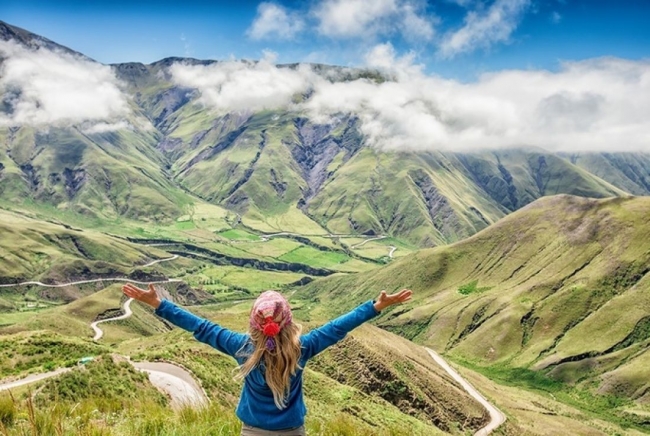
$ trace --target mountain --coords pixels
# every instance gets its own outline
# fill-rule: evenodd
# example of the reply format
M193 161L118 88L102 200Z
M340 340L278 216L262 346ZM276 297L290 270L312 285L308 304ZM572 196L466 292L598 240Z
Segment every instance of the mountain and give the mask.
M634 195L638 195L642 196L650 194L650 155L642 153L591 153L587 154L563 154L562 156L566 158L572 163L624 190Z
M263 232L291 231L299 233L385 234L422 247L440 245L466 238L540 197L562 193L597 198L649 194L650 158L647 154L617 154L559 155L539 149L514 149L468 153L440 152L385 152L368 146L354 114L342 114L326 125L310 118L308 114L282 110L269 110L216 113L202 105L199 91L174 83L168 68L174 64L211 65L217 62L170 57L151 64L129 63L110 65L128 99L129 114L121 121L130 127L110 130L89 128L83 124L32 127L23 123L0 128L0 201L5 207L68 211L98 222L130 219L168 224L183 215L189 205L207 202L230 209L240 215L243 224ZM42 47L80 56L72 51L24 30L0 23L1 37L29 48ZM391 80L374 72L315 65L314 70L339 80ZM279 68L296 69L297 65L284 65Z
M84 55L59 44L44 37L30 32L24 29L11 25L0 20L0 41L13 41L26 47L33 49L37 49L42 47L51 50L58 50L73 55L85 57Z
M380 326L432 347L472 366L493 371L532 371L549 378L581 387L597 394L619 396L644 404L649 399L648 366L650 337L650 197L597 200L560 195L538 200L473 236L456 244L421 251L376 271L344 277L334 277L316 281L299 291L300 296L319 300L332 299L344 305L347 301L373 297L374 289L394 290L409 287L415 290L414 302L381 316Z

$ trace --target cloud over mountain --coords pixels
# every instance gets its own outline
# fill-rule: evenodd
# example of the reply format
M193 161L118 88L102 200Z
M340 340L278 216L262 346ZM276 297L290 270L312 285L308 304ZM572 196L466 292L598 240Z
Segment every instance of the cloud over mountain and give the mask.
M110 67L67 53L40 48L35 50L26 48L10 41L0 41L0 57L3 58L0 73L0 88L3 109L0 113L0 126L28 124L33 125L68 125L96 121L117 121L130 113L127 97L120 88L120 84Z
M223 112L283 108L306 114L322 122L343 113L352 113L360 118L362 131L371 145L381 149L403 149L420 150L433 149L462 150L524 146L537 146L556 151L635 150L650 151L650 62L605 58L565 63L557 73L543 70L511 70L484 74L476 82L464 83L426 74L408 57L397 57L389 44L375 47L367 59L368 65L382 69L394 79L378 82L367 79L340 81L318 74L305 64L295 69L277 67L268 59L258 63L225 62L209 66L174 65L171 69L175 82L199 90L201 103Z

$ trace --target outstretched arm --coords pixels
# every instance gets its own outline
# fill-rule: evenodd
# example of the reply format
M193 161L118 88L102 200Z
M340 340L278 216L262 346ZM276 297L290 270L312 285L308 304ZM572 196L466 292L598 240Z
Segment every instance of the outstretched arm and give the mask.
M389 295L384 291L381 291L380 295L376 301L369 301L359 306L355 309L348 313L339 317L320 327L311 331L302 337L303 353L303 358L308 359L314 356L330 346L335 344L344 338L348 332L378 315L384 309L394 304L398 304L410 300L412 295L412 290L405 289L397 293Z
M155 313L173 324L188 331L193 333L195 338L200 341L208 344L220 351L233 357L240 349L247 340L247 336L243 334L237 333L197 316L167 300L161 299L157 294L152 284L150 284L148 290L141 289L131 284L126 284L122 289L125 295L149 305L155 309Z

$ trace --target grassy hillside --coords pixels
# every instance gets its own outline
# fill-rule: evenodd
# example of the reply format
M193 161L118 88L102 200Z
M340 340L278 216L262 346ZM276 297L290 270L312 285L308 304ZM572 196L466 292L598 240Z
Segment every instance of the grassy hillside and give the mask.
M572 163L622 189L635 195L646 195L650 194L650 156L643 153L582 153L578 154L566 154L562 156Z
M30 218L26 216L0 210L0 248L2 252L2 262L0 262L0 275L3 283L11 283L24 280L40 280L58 282L60 278L82 280L104 275L120 275L154 259L169 257L166 253L154 247L141 246L91 230L83 230Z
M305 390L309 411L307 425L310 434L375 435L420 435L473 432L487 421L487 413L434 364L422 348L389 333L381 333L373 326L366 326L310 364L305 372ZM19 322L10 329L4 328L2 332L7 340L0 344L5 365L0 368L5 376L45 370L72 365L81 357L103 355L107 350L139 360L170 360L189 368L198 378L214 404L208 411L200 412L183 425L203 426L206 419L237 428L239 424L232 414L241 386L232 379L233 360L194 340L189 334L177 329L167 333L168 327L136 302L133 306L134 315L131 319L101 325L106 334L99 344L92 343L82 326L104 313L112 300L114 305L121 301L116 289L108 289L92 296L85 297L69 305L42 311L39 316ZM74 371L55 383L48 383L40 395L45 398L57 397L57 410L66 410L68 399L75 398L83 417L90 412L90 404L95 405L94 425L109 421L115 424L109 434L128 434L133 427L153 425L139 414L146 408L153 409L161 434L172 434L173 412L147 402L136 396L115 397L115 390L130 383L141 383L128 369L104 362L90 371L100 371L102 378L94 383L95 394L88 392L85 372ZM245 330L250 302L229 306L201 306L191 309L204 316L215 317L224 325L239 330ZM36 406L44 420L47 411L66 428L72 425L72 411L61 415L37 398ZM0 397L0 408L12 408L14 416L26 412L24 403L9 404ZM8 428L20 435L19 429L29 428L29 423L15 419ZM113 387L103 386L101 381L117 370ZM33 330L37 319L42 330L7 334L25 328ZM310 315L300 309L302 303L294 301L297 316ZM313 319L305 322L307 328L321 323ZM67 327L71 319L79 320L76 325ZM114 406L119 403L125 410L117 411ZM78 417L91 428L87 420ZM236 434L235 430L221 434Z
M647 363L650 335L647 326L650 315L650 227L646 218L650 215L650 197L593 200L567 196L556 196L539 200L472 237L453 245L419 252L372 273L318 280L299 291L298 295L324 301L331 299L341 302L373 297L379 289L395 290L404 287L415 289L415 299L409 305L382 316L380 325L445 353L476 368L489 368L490 376L507 379L518 376L532 378L531 386L539 387L554 380L594 393L624 398L642 404L647 402ZM327 305L317 309L326 313Z

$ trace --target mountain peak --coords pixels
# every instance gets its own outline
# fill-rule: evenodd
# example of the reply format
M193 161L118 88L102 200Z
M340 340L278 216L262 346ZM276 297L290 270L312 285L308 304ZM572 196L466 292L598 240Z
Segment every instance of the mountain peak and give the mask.
M86 56L69 48L54 42L46 38L0 20L0 41L13 41L22 46L32 49L45 48L51 50L61 51L72 55L82 57L86 59L91 59Z

